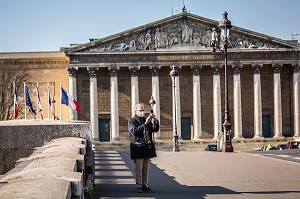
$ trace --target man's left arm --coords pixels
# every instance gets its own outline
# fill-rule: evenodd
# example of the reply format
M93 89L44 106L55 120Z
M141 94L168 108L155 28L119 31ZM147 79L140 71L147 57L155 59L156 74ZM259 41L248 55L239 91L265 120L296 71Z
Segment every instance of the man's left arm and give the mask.
M155 132L159 131L159 122L155 115L153 113L152 118L152 122L151 120L152 124L153 132Z
M156 120L154 120L153 125L153 132L158 132L159 130L159 122L156 118Z

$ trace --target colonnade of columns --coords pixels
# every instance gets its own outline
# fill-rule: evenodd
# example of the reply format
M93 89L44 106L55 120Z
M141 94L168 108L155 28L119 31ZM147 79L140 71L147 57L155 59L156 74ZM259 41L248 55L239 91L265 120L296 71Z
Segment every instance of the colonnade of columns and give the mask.
M252 67L254 71L253 79L254 89L254 139L263 139L262 126L262 112L261 93L261 80L260 73L262 66L263 65L257 64L255 65L252 66Z
M173 103L172 109L173 107L172 114L172 118L176 118L175 119L175 120L173 119L173 129L175 129L175 121L176 119L176 128L179 142L181 139L182 141L181 130L181 118L180 93L180 80L179 82L180 77L179 75L175 77L175 81L174 83L174 78L172 78L172 85L176 84L175 85L175 89L173 85L172 88L172 105ZM174 70L176 70L178 75L181 68L180 66L174 66ZM172 68L172 66L170 66L170 71ZM174 133L175 135L175 130ZM175 103L175 107L174 105ZM176 112L176 114L174 113ZM175 110L176 108L176 111Z
M300 66L298 62L297 64L293 64L293 72L294 70L293 77L293 91L294 111L294 137L300 138Z
M233 140L239 141L243 140L242 129L242 114L241 95L241 86L240 73L242 66L240 65L233 65L234 74L233 77L233 96L234 110L233 114L234 124L234 136Z
M274 64L276 65L273 65L274 74L273 78L274 102L274 138L283 138L282 129L282 114L281 88L280 69L281 71L282 66L278 64Z
M198 142L200 142L202 139L202 132L201 113L201 104L200 85L200 76L199 72L200 70L200 66L196 65L195 65L191 67L193 72L193 118L194 134L193 141Z
M242 116L241 93L241 83L240 72L243 65L232 65L234 71L233 80L233 108L234 130L234 135L233 139L239 141L243 139L242 128ZM261 81L260 72L263 66L262 64L252 64L253 71L254 107L254 139L264 139L262 129L262 110L261 87ZM193 73L193 129L194 135L192 139L197 142L202 140L201 105L200 80L200 71L201 67L197 65L192 65L191 69ZM111 100L111 141L114 143L120 143L119 129L118 86L118 81L117 72L119 68L115 66L113 67L108 67L110 74ZM274 113L274 139L283 138L282 129L281 83L280 78L280 70L282 66L278 64L273 65L273 73ZM218 65L212 65L213 75L213 108L214 130L214 139L217 139L219 134L222 130L221 98L220 85L220 71L222 67ZM98 112L97 87L97 68L93 67L88 67L90 78L90 120L92 128L92 138L99 141ZM294 137L300 137L300 91L299 93L300 76L299 63L293 65L293 92L294 124ZM159 80L158 73L161 66L149 66L152 73L152 95L157 102L153 110L160 121L160 109ZM134 115L134 107L139 101L139 96L138 71L141 66L130 66L129 69L131 72L131 95L132 115ZM173 118L176 118L178 139L181 139L181 117L180 94L180 75L175 78L176 91L172 88L173 95L175 91L177 105L173 106ZM77 99L77 88L76 81L77 69L73 67L69 67L69 93ZM70 115L70 120L77 120L77 113L71 110ZM155 136L155 141L161 141L161 135L159 131ZM179 72L181 68L177 65L174 69ZM174 110L175 106L177 113L175 117ZM173 98L173 104L175 99ZM173 126L174 129L174 121Z
M98 68L94 67L90 67L86 69L88 69L90 76L90 119L92 130L92 132L97 132L99 131L98 122L98 109L97 90L97 76L96 76ZM99 141L99 133L93 133L92 136L93 140Z
M75 68L71 67L73 68L68 68L69 76L69 91L70 95L74 97L76 100L77 98L77 83L76 79L78 68ZM70 109L70 120L76 120L78 119L76 110Z
M214 128L214 140L217 140L220 132L222 132L222 125L221 106L221 99L220 80L220 74L221 66L217 65L212 65L213 73L213 110Z
M119 67L110 67L108 68L110 71L110 79L111 97L111 130L112 134L111 141L113 143L118 143L120 142L119 129L119 117L118 98L118 83L117 72L119 69ZM92 132L95 133L100 133L98 132Z
M154 98L156 102L155 107L154 105L153 110L158 120L160 121L160 103L159 86L159 81L158 72L160 68L160 66L150 66L150 69L152 73L152 95ZM156 141L161 141L160 129L154 136Z

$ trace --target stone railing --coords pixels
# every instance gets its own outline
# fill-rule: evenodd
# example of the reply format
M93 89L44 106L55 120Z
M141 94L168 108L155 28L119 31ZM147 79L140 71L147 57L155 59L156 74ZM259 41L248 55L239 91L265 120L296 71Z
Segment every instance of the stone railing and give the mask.
M52 121L40 120L12 120L10 121L1 121L0 124L0 175L2 175L14 168L16 161L21 158L27 157L33 153L34 148L43 146L45 143L49 142L54 139L62 137L80 137L90 139L91 131L90 123L83 121L66 121L56 120Z
M28 157L19 159L16 163L15 168L11 170L0 178L0 194L1 198L53 198L57 199L62 198L84 198L84 192L91 192L94 187L94 163L94 156L91 143L88 139L75 137L67 137L55 139L41 147L35 148L34 153Z

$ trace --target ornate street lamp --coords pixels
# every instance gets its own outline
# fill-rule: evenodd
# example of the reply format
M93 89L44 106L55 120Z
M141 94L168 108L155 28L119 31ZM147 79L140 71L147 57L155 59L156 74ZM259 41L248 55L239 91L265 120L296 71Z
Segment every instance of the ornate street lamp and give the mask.
M170 75L172 79L173 77L173 90L174 88L173 97L174 100L173 101L174 119L173 117L174 123L174 140L173 151L177 151L177 152L181 151L179 149L178 141L177 126L177 120L176 103L176 76L178 76L178 72L175 68L175 65L173 65L169 75Z
M219 22L219 26L218 26L221 30L221 36L223 40L224 44L225 60L225 115L223 127L224 131L224 137L225 139L222 150L224 152L233 152L233 148L231 140L231 126L229 111L228 89L228 71L227 60L228 40L229 34L232 27L231 22L227 17L228 13L225 11L223 14L223 19Z

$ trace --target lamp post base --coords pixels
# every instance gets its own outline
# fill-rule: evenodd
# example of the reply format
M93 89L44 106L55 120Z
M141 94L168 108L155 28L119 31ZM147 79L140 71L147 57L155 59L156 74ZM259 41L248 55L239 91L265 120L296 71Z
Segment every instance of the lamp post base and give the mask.
M233 152L233 147L231 143L229 143L225 142L223 146L223 147L222 151L225 152Z
M174 142L173 151L175 152L179 152L180 150L179 151L178 139L178 135L174 135Z

